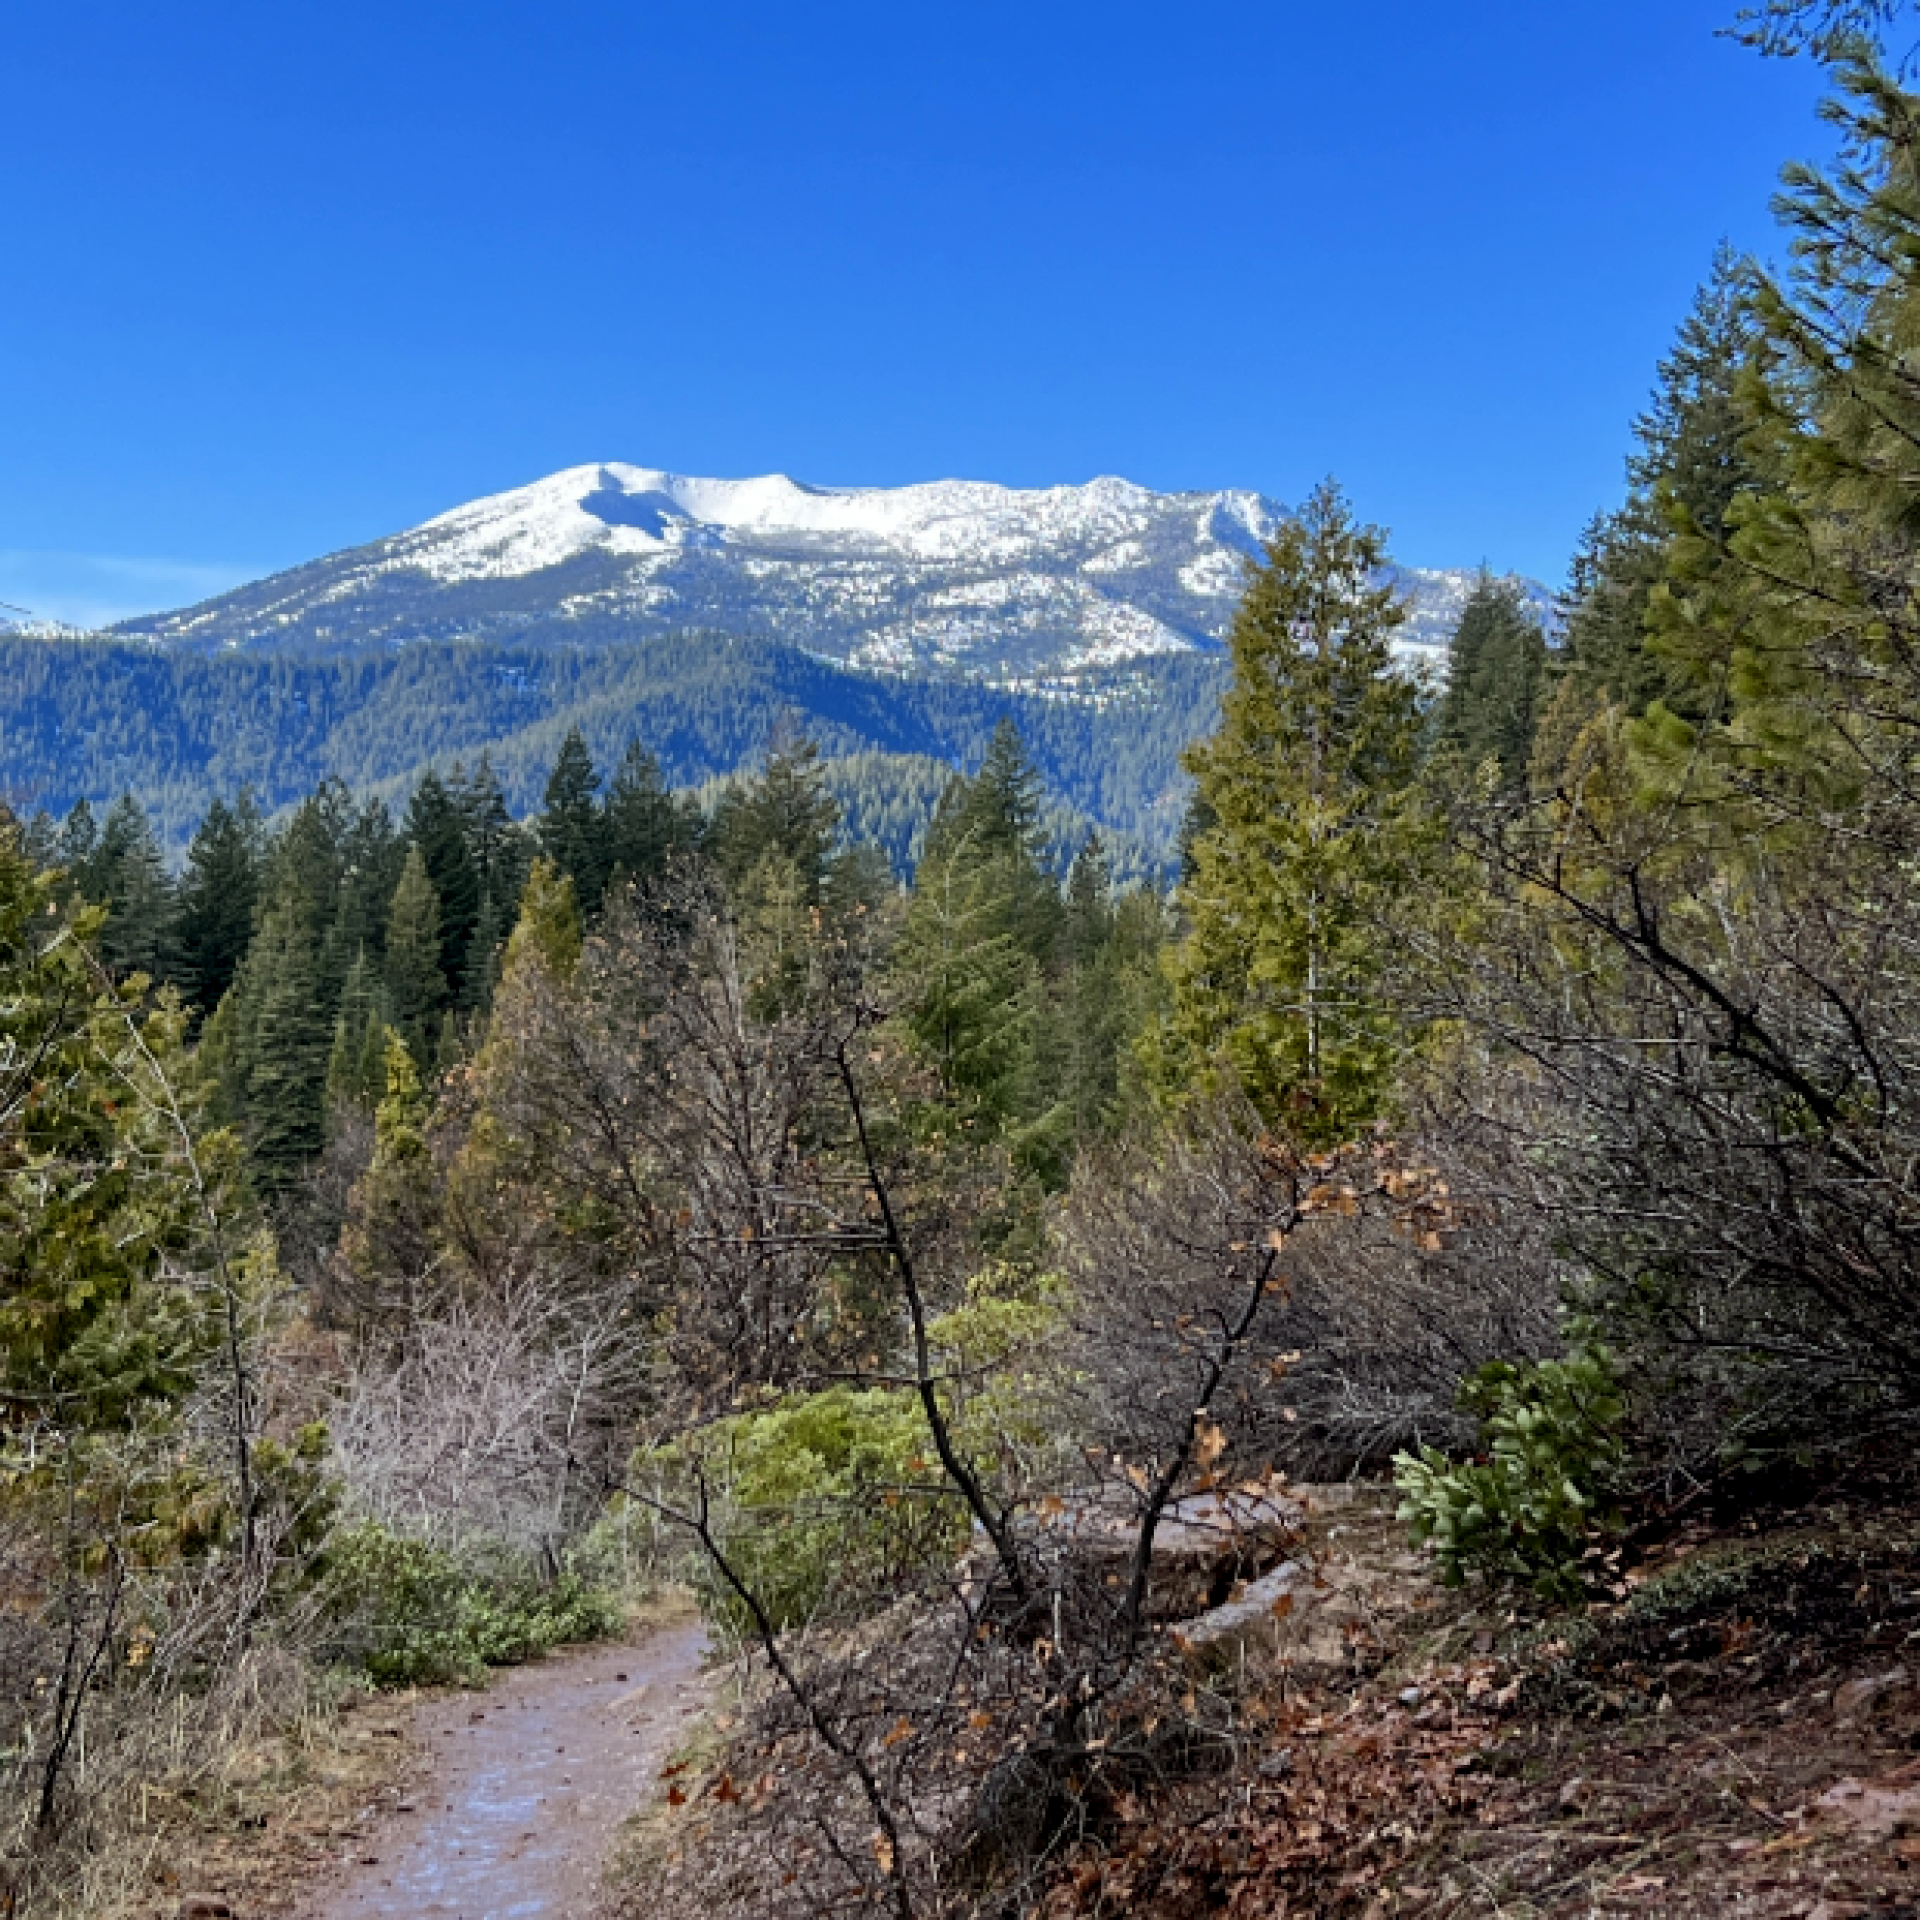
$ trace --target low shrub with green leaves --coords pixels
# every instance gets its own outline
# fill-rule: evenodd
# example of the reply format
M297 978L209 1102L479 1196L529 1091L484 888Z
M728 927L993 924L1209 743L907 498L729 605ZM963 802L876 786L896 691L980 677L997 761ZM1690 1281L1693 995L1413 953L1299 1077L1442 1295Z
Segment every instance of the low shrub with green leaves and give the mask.
M1459 1584L1471 1570L1527 1585L1544 1598L1575 1602L1584 1595L1583 1559L1596 1538L1620 1525L1611 1500L1625 1461L1621 1432L1626 1407L1613 1358L1604 1347L1587 1344L1563 1359L1521 1365L1499 1362L1481 1369L1461 1387L1459 1405L1482 1420L1488 1451L1474 1462L1455 1461L1431 1447L1395 1457L1395 1480L1404 1498L1398 1513L1418 1544L1433 1544L1447 1583Z
M362 1669L378 1684L395 1686L475 1680L487 1666L515 1664L560 1644L606 1636L621 1625L616 1601L569 1571L549 1582L523 1562L504 1553L460 1557L440 1547L395 1533L370 1520L340 1530L329 1545L319 1578L327 1656Z
M789 1395L766 1407L729 1418L704 1437L697 1465L715 1496L715 1515L726 1556L778 1627L795 1626L826 1607L858 1610L899 1590L907 1574L935 1555L956 1555L967 1536L967 1515L939 1472L920 1401L908 1391L838 1386L818 1393ZM693 1563L692 1576L710 1613L740 1631L754 1623L723 1577L702 1558ZM654 1463L671 1478L693 1472L694 1460L667 1453Z
M793 1393L720 1422L701 1437L697 1452L676 1445L636 1460L634 1471L666 1497L686 1500L696 1471L706 1481L722 1550L777 1627L790 1627L828 1611L845 1617L893 1602L916 1574L952 1561L964 1546L972 1522L956 1489L942 1471L920 1399L911 1389L840 1386L815 1393ZM996 1262L973 1277L960 1301L928 1326L954 1442L997 1482L1030 1480L1060 1450L1063 1428L1049 1417L1049 1396L1059 1375L1047 1344L1060 1319L1063 1287L1056 1276ZM739 1632L755 1625L744 1602L704 1554L692 1553L682 1564L710 1616Z

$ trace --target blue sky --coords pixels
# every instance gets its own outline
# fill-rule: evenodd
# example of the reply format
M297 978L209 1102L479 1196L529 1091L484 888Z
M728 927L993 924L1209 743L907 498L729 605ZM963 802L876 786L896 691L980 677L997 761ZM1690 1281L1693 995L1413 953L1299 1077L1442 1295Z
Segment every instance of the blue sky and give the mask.
M0 42L9 83L0 143L0 599L84 621L184 602L571 464L610 458L723 477L778 470L821 484L890 484L960 475L1037 486L1116 472L1156 488L1251 486L1290 500L1332 471L1411 563L1514 566L1557 581L1583 521L1617 494L1627 426L1718 237L1770 247L1769 195L1782 160L1822 152L1813 70L1760 60L1714 35L1734 0L1223 1L1210 7L1065 3L624 5L184 0L173 6L14 0Z

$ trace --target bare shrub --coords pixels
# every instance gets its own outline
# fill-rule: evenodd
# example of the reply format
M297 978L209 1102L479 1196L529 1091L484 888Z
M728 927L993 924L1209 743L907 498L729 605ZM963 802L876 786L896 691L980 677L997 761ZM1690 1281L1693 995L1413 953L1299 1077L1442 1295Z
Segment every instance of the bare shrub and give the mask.
M742 1386L781 1386L820 1368L861 1339L857 1277L847 1271L847 1247L819 1212L834 1160L828 1107L838 1098L837 1055L869 1017L842 977L857 977L867 958L865 936L825 935L809 949L804 987L767 1006L768 964L784 975L793 957L749 952L709 880L686 875L643 900L630 892L613 906L566 983L545 976L523 994L504 987L482 1095L498 1159L552 1228L554 1269L586 1292L611 1290L656 1335L674 1390L704 1405L725 1405Z
M1048 1335L1064 1392L1056 1410L1082 1441L1070 1481L1050 1490L1002 1474L1023 1452L956 1418L956 1383L928 1333L928 1298L940 1267L923 1263L922 1228L945 1217L946 1190L916 1163L911 1130L889 1126L877 1002L866 1000L832 1056L840 1089L838 1156L819 1155L812 1185L784 1187L766 1229L867 1262L895 1304L895 1335L872 1375L917 1399L927 1435L920 1460L888 1497L953 1502L972 1522L974 1542L957 1567L931 1551L918 1570L901 1569L900 1600L878 1621L784 1631L736 1544L696 1448L678 1486L633 1492L694 1537L750 1627L750 1645L775 1685L760 1693L739 1760L762 1770L753 1805L756 1832L787 1835L777 1876L730 1853L729 1890L757 1911L939 1913L988 1900L1019 1904L1050 1856L1106 1796L1198 1759L1230 1731L1230 1714L1193 1692L1164 1629L1270 1565L1289 1545L1287 1509L1267 1478L1236 1482L1228 1427L1266 1391L1253 1374L1291 1246L1318 1220L1391 1211L1410 1232L1437 1232L1451 1216L1423 1170L1401 1169L1386 1151L1304 1158L1225 1122L1130 1155L1086 1213L1065 1330ZM1195 1578L1168 1579L1174 1538L1195 1555Z
M1460 1116L1452 1127L1361 1157L1370 1180L1399 1187L1409 1205L1366 1205L1348 1179L1328 1180L1325 1201L1288 1233L1274 1298L1247 1342L1246 1362L1216 1409L1235 1467L1249 1473L1275 1466L1301 1479L1341 1478L1382 1465L1401 1447L1470 1440L1470 1424L1454 1408L1461 1379L1490 1360L1555 1350L1559 1277L1542 1216L1521 1184L1505 1133ZM1218 1312L1223 1261L1273 1232L1273 1148L1249 1111L1221 1106L1185 1137L1134 1143L1083 1164L1057 1224L1057 1249L1071 1288L1074 1342L1068 1365L1085 1381L1087 1435L1110 1453L1153 1452L1192 1396L1190 1327Z
M332 1404L327 1425L347 1507L404 1535L451 1548L482 1538L556 1566L561 1549L596 1513L607 1480L624 1455L640 1387L632 1330L619 1306L563 1302L550 1290L526 1283L504 1296L480 1301L454 1296L410 1327L395 1345L365 1354Z
M1490 880L1483 936L1421 955L1434 1009L1473 1031L1531 1102L1484 1105L1480 1124L1511 1135L1530 1199L1579 1272L1584 1306L1628 1361L1639 1423L1657 1463L1684 1483L1746 1453L1849 1445L1920 1424L1920 1258L1913 1229L1920 1198L1920 970L1909 805L1898 797L1847 824L1806 822L1730 855L1659 819L1625 830L1614 817L1607 788L1620 777L1600 739L1553 794L1516 813L1464 820Z
M354 1187L364 1174L373 1153L374 1127L371 1112L356 1103L340 1103L330 1110L328 1136L320 1156L280 1198L275 1225L281 1261L290 1281L305 1294L322 1325L348 1327L365 1324L374 1303L358 1277L338 1259L341 1230L348 1220Z

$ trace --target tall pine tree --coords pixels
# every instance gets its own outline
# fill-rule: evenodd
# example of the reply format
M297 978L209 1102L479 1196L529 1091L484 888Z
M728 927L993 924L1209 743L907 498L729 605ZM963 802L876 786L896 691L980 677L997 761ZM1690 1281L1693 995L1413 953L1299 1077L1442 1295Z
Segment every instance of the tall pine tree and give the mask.
M598 913L608 874L604 821L597 801L600 779L578 726L569 729L547 782L537 833L542 852L572 881L580 910L590 918Z
M1515 786L1525 778L1546 693L1550 657L1541 623L1526 604L1516 581L1495 578L1483 569L1466 603L1450 649L1448 683L1435 715L1436 741L1475 767L1493 760L1504 785Z
M468 776L457 767L451 789L462 819L471 863L479 883L479 907L459 978L458 995L462 1008L483 1009L490 1005L493 988L498 979L506 941L533 854L532 837L511 819L503 789L486 753Z
M1234 673L1218 731L1185 757L1216 823L1195 840L1193 876L1180 893L1188 933L1170 960L1172 1008L1151 1040L1151 1069L1163 1096L1177 1101L1223 1075L1237 1082L1270 1123L1317 1147L1356 1136L1385 1110L1404 1037L1382 994L1380 920L1419 883L1423 834L1412 793L1421 727L1415 686L1394 668L1390 640L1406 615L1393 589L1376 583L1387 558L1379 530L1357 523L1341 492L1329 482L1270 540L1228 635Z
M442 964L443 944L439 902L420 846L411 847L389 912L385 961L385 982L388 1017L416 1061L432 1061L438 1048L442 1020L452 1001Z
M930 829L924 858L939 862L958 858L970 865L995 867L1005 897L1009 930L1042 968L1053 965L1061 926L1061 906L1056 884L1044 868L1045 837L1041 824L1042 780L1012 719L1003 718L996 726L977 774L951 786Z
M333 1022L317 949L297 902L286 898L267 911L245 965L243 980L250 1011L244 1055L246 1137L255 1173L269 1189L287 1186L324 1145L324 1098Z
M609 877L615 882L648 882L663 875L676 853L689 850L698 842L698 811L676 799L666 786L657 759L636 741L631 741L606 792L603 823Z
M841 819L840 807L827 789L817 744L783 724L776 732L759 775L727 787L716 807L710 841L712 856L738 895L750 888L757 870L780 869L777 885L794 891L805 906L817 905L823 896Z
M1657 699L1674 695L1678 683L1646 645L1651 597L1664 576L1677 520L1713 541L1723 537L1734 502L1760 483L1745 447L1748 423L1737 392L1754 337L1742 259L1723 244L1660 370L1653 399L1634 425L1635 447L1627 462L1627 500L1589 526L1573 566L1564 648L1565 664L1589 699L1603 697L1637 715Z
M172 981L177 970L174 890L157 837L148 816L131 794L123 794L110 810L98 836L73 876L84 898L109 910L99 941L100 957L118 975L144 974L157 983Z
M232 983L251 939L260 887L264 837L259 811L245 789L234 807L216 797L190 842L179 891L178 933L183 991L206 1014L211 1014Z
M462 990L482 900L482 882L469 841L469 823L462 805L464 781L457 775L454 789L430 769L416 787L407 814L407 838L420 856L436 902L439 945L437 969L446 989L458 997ZM430 1057L415 1047L416 1061Z

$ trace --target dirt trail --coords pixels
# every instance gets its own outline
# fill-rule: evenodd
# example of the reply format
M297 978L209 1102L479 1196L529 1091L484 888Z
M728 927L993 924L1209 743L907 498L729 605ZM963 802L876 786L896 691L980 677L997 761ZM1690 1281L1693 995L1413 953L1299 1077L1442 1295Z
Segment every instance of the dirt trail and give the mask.
M705 1639L698 1622L675 1622L634 1645L587 1648L507 1673L485 1692L438 1700L422 1709L413 1732L426 1760L406 1802L357 1844L341 1878L299 1903L299 1920L402 1920L402 1916L440 1916L447 1920L579 1920L591 1911L606 1855L620 1822L640 1805L704 1692L698 1666Z

